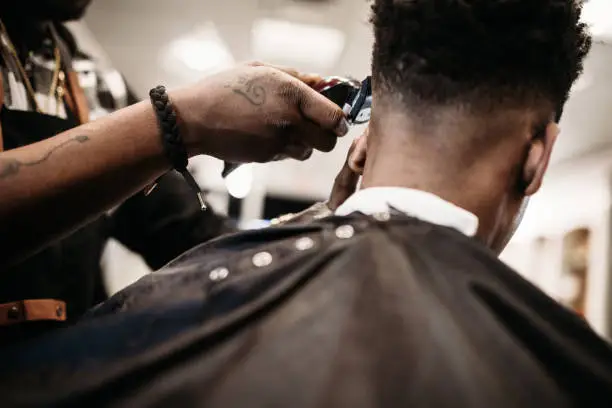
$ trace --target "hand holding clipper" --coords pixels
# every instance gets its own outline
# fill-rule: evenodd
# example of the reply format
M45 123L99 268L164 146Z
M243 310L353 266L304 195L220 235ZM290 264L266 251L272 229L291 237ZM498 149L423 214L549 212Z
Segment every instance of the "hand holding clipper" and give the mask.
M318 92L334 103L342 108L349 125L367 123L370 119L372 100L371 78L369 76L362 82L352 79L333 76L324 79L312 85L312 89ZM240 163L225 162L222 174L224 178L239 167Z

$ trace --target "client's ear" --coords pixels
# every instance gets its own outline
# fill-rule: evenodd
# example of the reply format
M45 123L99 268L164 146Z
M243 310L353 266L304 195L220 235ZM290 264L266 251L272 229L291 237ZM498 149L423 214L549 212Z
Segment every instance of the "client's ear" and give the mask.
M367 153L367 142L369 131L367 127L363 134L357 138L354 142L354 149L350 154L348 159L348 163L351 170L357 174L362 175L364 170L366 161Z
M548 167L554 144L560 131L557 123L551 122L547 126L543 134L532 139L524 166L523 171L523 180L526 187L524 193L527 197L536 193L540 188L546 171Z

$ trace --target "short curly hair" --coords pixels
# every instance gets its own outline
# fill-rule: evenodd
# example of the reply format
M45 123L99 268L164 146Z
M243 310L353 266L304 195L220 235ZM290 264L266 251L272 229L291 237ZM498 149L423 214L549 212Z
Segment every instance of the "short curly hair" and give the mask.
M584 58L592 45L587 26L580 21L583 1L579 0L374 0L372 20L375 36L372 67L375 90L395 94L412 107L434 106L461 103L477 109L481 108L490 110L510 105L523 108L545 103L559 116L568 97L572 84L582 72Z

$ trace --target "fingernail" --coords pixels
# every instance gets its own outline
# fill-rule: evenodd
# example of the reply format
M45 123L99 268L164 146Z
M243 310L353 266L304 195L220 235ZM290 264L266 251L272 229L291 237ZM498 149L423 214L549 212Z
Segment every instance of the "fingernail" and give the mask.
M346 118L343 118L338 125L335 132L339 137L345 136L348 133L349 129L349 124Z

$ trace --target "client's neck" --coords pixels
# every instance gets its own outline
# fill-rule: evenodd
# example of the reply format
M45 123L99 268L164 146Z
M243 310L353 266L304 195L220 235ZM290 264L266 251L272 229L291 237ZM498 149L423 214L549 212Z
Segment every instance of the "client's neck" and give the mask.
M480 209L466 193L466 186L474 186L474 174L467 169L463 171L450 173L444 169L445 163L436 159L417 148L407 149L394 143L382 145L373 142L368 148L368 155L361 184L362 188L379 187L399 187L416 189L432 193L469 211L475 213Z
M454 148L455 143L446 143L441 139L437 141L435 137L414 133L402 118L387 116L383 121L373 120L370 124L367 157L362 182L362 188L379 187L399 187L417 189L434 194L478 216L481 227L478 234L486 235L494 226L498 210L508 188L499 180L509 179L507 173L510 169L496 168L491 162L495 159L478 156L478 160L462 157L462 152ZM448 134L444 138L460 138L461 134Z

